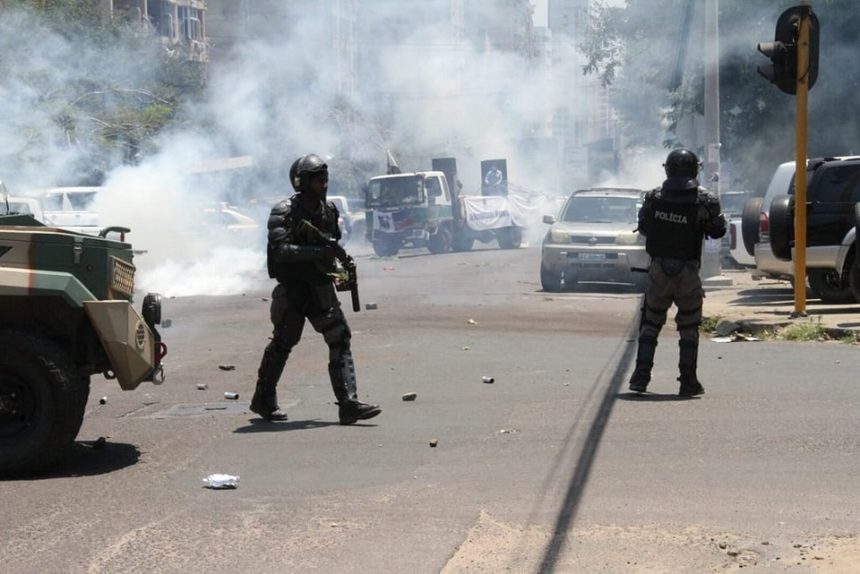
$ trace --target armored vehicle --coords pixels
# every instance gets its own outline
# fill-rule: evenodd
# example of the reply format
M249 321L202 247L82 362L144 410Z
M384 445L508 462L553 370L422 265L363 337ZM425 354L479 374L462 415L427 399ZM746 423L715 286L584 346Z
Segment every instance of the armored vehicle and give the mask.
M38 470L52 462L71 446L81 426L88 397L91 375L100 373L109 379L115 379L123 390L135 389L142 381L163 382L162 360L168 351L155 326L161 323L161 299L156 293L145 296L141 315L132 306L135 270L131 245L123 241L128 229L108 226L95 236L47 227L30 215L0 214L0 397L0 473Z

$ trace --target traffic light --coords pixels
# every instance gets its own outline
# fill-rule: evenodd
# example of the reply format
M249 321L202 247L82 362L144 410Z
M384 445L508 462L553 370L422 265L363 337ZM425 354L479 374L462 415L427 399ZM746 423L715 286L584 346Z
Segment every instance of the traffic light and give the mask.
M757 49L771 60L772 64L768 66L761 66L757 68L758 72L785 93L795 95L797 88L797 57L800 16L806 15L810 22L808 81L808 88L811 89L817 79L818 67L819 25L818 19L809 6L795 6L782 13L777 22L774 41L758 43Z

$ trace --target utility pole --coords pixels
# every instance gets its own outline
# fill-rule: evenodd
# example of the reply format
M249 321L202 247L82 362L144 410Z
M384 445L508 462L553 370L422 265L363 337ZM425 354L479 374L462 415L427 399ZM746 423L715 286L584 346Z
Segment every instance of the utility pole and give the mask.
M705 69L704 108L706 140L704 164L704 171L701 184L718 197L720 193L720 115L719 92L719 28L718 24L719 8L719 0L705 0ZM713 286L721 274L720 249L720 240L707 239L703 247L701 276Z

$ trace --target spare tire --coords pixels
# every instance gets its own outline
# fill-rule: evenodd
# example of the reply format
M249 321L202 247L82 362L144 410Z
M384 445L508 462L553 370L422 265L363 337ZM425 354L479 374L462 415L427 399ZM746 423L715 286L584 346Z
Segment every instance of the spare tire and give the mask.
M755 256L755 246L759 241L759 234L760 218L763 202L763 198L753 198L746 201L744 207L742 214L742 238L745 249L750 256Z
M860 203L855 205L855 240L854 245L849 253L849 257L846 261L846 270L849 276L849 287L856 301L860 304Z
M769 219L770 239L771 249L775 257L782 260L788 261L792 260L791 248L794 241L793 224L794 200L794 196L783 196L777 198L772 201L769 212Z

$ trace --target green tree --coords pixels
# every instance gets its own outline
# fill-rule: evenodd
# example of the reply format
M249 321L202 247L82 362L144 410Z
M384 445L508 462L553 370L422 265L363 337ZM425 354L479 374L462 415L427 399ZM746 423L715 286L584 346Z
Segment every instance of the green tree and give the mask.
M697 148L697 142L681 128L685 122L703 112L704 81L702 3L689 0L629 1L622 7L610 7L598 1L591 13L588 39L580 46L588 61L583 72L598 75L611 88L613 103L622 115L622 126L628 146L661 143L667 147L682 145ZM719 18L721 50L720 81L722 159L733 178L725 184L763 191L776 164L794 158L795 100L759 76L755 68L769 61L755 50L756 42L772 40L777 17L783 10L798 3L794 0L721 0ZM860 47L856 31L860 21L855 2L848 0L818 0L813 7L821 23L821 51L818 82L810 95L809 151L811 156L856 154L860 120L853 107L860 84L860 70L850 62ZM684 13L692 5L689 34L685 39ZM672 77L678 69L684 70L680 78ZM683 54L686 62L677 62Z
M7 111L4 124L16 137L6 137L0 161L32 166L35 172L46 169L68 179L98 181L103 174L120 163L133 163L155 150L159 133L179 121L182 102L196 96L203 86L203 70L180 51L167 52L150 29L119 14L107 14L100 0L9 0L0 16L0 91L15 94L14 113Z

